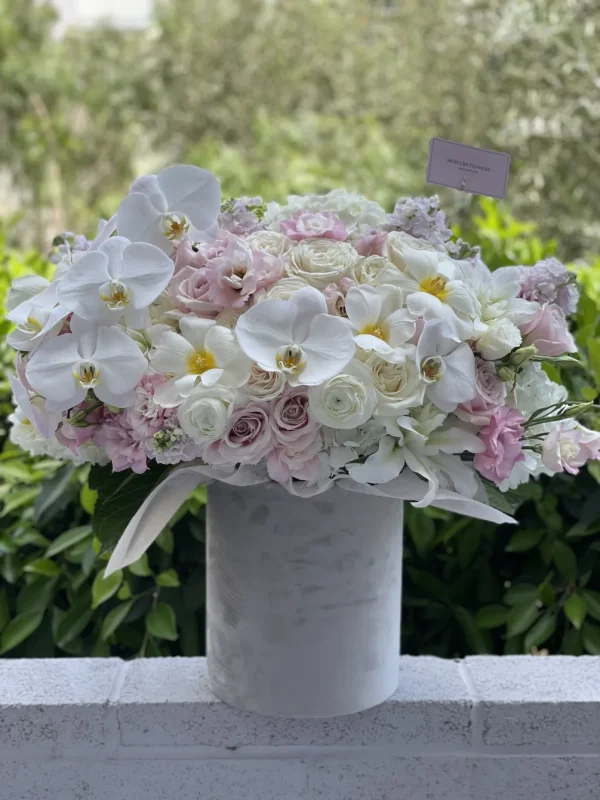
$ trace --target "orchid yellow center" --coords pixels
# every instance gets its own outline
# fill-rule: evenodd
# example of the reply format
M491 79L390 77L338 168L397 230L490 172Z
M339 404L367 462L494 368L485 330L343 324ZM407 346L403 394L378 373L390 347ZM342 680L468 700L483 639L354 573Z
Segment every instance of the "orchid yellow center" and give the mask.
M292 344L282 348L277 352L276 359L277 367L283 371L294 375L300 373L303 369L306 363L304 354L301 347L297 345Z
M163 217L163 232L166 237L172 241L179 240L185 236L190 226L185 216L177 214L168 214Z
M42 325L34 316L30 314L27 318L27 327L31 330L39 333L42 329Z
M424 380L428 383L432 383L438 381L441 377L443 373L443 361L440 357L432 356L424 359L421 363L421 373Z
M447 280L440 276L435 277L430 277L425 279L420 285L420 291L427 293L436 297L443 302L445 300L449 293L446 288Z
M129 304L129 293L127 285L118 280L114 279L100 286L100 296L103 302L112 310L122 309Z
M388 338L385 328L382 324L377 323L375 324L366 326L362 329L361 334L366 335L370 335L380 339L387 342Z
M216 361L212 354L205 350L196 351L188 357L188 373L196 375L200 375L209 370L216 368Z
M91 361L82 361L73 372L75 380L84 388L93 388L98 385L99 381L100 371L99 367Z

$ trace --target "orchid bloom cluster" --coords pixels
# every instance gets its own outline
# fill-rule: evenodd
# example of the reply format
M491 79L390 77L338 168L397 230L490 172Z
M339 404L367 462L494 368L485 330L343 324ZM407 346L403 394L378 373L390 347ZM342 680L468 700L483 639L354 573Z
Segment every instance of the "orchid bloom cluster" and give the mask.
M581 406L568 401L564 388L550 381L541 363L576 351L567 320L577 304L577 290L567 269L553 258L531 267L506 267L490 272L477 251L453 240L437 197L401 199L389 216L376 202L341 190L265 204L259 196L221 202L220 185L213 175L199 167L177 165L135 181L112 220L100 223L96 239L64 234L55 241L53 281L31 276L16 280L9 295L9 318L16 324L8 340L18 352L12 385L17 408L12 417L12 440L30 452L142 473L153 463L190 462L235 470L251 467L294 493L319 493L341 478L359 485L384 485L410 472L424 490L416 505L427 506L444 490L486 502L484 478L505 491L541 473L576 472L589 460L600 457L600 435L577 424Z

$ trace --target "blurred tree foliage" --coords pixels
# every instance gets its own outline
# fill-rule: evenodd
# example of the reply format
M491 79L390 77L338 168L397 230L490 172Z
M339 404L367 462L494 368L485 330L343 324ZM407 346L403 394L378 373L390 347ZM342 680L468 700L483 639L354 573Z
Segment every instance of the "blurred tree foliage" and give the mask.
M600 118L600 4L595 0L310 0L156 0L153 24L147 31L119 31L106 27L70 31L62 38L53 37L53 13L46 2L0 0L0 166L10 179L22 214L11 230L14 239L43 246L55 231L68 227L83 231L89 224L91 210L108 216L135 173L176 160L191 160L213 169L222 178L225 194L261 193L278 200L289 192L318 191L341 185L375 196L388 207L400 194L422 193L429 138L435 135L508 151L513 155L508 201L514 217L537 223L543 240L556 239L560 256L572 259L600 250L600 196L592 179L600 164L598 125ZM443 203L464 226L474 208L471 196L442 191Z

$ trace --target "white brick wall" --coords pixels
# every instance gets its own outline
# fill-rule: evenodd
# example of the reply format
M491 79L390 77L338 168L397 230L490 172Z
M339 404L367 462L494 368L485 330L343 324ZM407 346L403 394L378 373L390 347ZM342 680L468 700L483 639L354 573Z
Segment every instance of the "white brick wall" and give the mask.
M2 660L0 666L0 800L394 800L600 800L600 657L474 657L458 663L425 657L401 657L399 692L383 706L357 715L329 720L284 720L237 712L215 699L207 688L205 659L153 659L131 662L109 659Z

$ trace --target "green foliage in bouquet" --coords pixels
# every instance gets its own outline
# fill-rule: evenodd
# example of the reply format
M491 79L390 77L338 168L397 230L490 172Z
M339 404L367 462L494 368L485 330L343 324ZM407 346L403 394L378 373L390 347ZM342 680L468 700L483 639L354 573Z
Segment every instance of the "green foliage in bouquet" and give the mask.
M9 442L7 416L11 413L9 385L5 374L13 359L7 347L0 349L0 458L0 657L200 655L204 653L204 489L198 489L140 561L106 579L107 549L160 475L153 470L141 476L111 475L109 469L67 466L48 458L31 458ZM600 464L595 463L576 477L561 474L521 488L503 499L518 506L519 528L498 527L433 509L417 511L407 504L403 628L403 652L453 657L473 653L600 653ZM480 244L485 261L493 267L510 263L532 263L553 253L554 244L540 241L533 226L521 224L491 201L482 201L471 230L459 232ZM578 345L584 368L564 367L550 377L564 380L575 398L588 402L600 393L600 262L576 268L583 290L576 321ZM0 243L0 310L10 280L31 270L43 274L49 266L36 254L17 255ZM7 334L7 323L1 323L0 340Z

